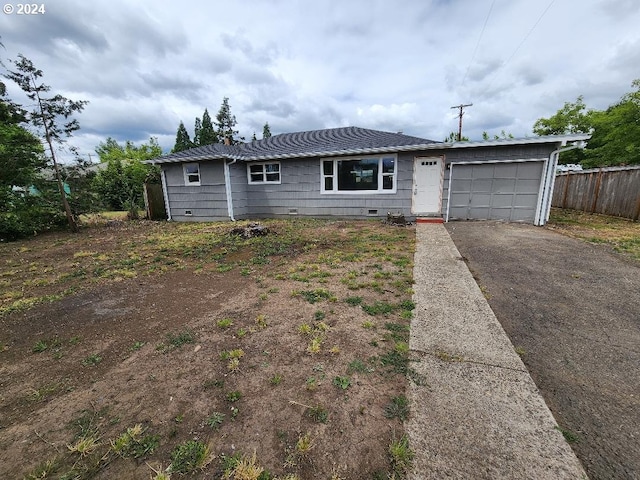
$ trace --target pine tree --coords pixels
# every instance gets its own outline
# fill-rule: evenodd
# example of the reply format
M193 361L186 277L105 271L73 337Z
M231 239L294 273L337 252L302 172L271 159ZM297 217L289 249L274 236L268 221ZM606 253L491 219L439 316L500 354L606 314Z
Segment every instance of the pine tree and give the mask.
M216 131L219 142L224 143L228 139L229 144L233 145L244 139L241 136L238 141L233 137L239 133L239 131L234 129L237 123L235 116L231 114L228 100L228 97L224 97L222 104L216 118Z
M195 119L193 145L198 146L202 145L201 138L202 128L202 124L200 118L196 117Z
M207 145L211 144L218 143L218 136L214 128L209 114L207 109L205 108L202 119L199 141L199 145Z
M186 150L191 148L194 146L190 139L189 135L182 121L181 121L177 131L176 138L176 142L174 147L172 151L174 153Z
M263 139L267 139L271 137L272 136L268 122L266 122L263 127Z
M253 142L257 141L257 139L255 131L254 130L251 141Z

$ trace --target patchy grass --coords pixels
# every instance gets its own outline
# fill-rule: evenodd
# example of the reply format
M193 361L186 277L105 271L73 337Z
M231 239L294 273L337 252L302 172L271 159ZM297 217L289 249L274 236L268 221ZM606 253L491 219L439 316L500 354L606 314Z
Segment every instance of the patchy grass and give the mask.
M566 235L582 239L592 243L602 243L612 246L616 251L626 254L635 259L640 261L640 222L634 222L629 219L598 214L594 214L573 210L553 208L546 227Z
M9 366L0 414L0 444L6 447L0 471L1 478L254 478L258 479L347 478L403 478L412 456L400 423L409 413L404 402L408 381L419 382L409 359L408 339L411 316L413 229L389 227L378 222L297 219L263 221L275 235L244 240L229 234L231 223L188 224L97 220L77 235L57 233L0 246L0 314L6 327L0 335L0 354ZM28 433L31 455L24 456L21 441L11 437L15 426Z

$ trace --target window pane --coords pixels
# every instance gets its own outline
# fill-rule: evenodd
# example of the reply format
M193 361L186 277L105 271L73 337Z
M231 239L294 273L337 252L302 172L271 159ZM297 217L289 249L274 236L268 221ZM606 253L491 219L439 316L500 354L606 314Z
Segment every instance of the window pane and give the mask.
M378 173L379 165L377 159L364 159L358 160L338 161L338 190L344 190L348 191L359 190L378 190Z
M263 165L259 164L260 165L250 165L250 171L252 174L256 173L260 173L260 175L263 171Z
M279 173L267 173L266 176L266 181L271 182L275 182L279 181Z
M266 172L279 172L279 164L266 164L265 167Z
M393 188L393 176L391 175L384 175L383 178L383 189L386 190L392 190Z
M185 165L185 170L187 174L198 174L199 172L198 165L196 164Z
M394 173L395 169L395 159L390 157L385 157L387 158L383 158L383 173Z
M263 181L263 177L262 173L257 173L259 174L253 173L252 173L250 177L251 177L251 182L261 182Z
M333 189L333 178L331 177L325 177L324 184L324 189L328 191L334 190Z
M323 164L323 171L324 175L333 175L333 161L324 161Z
M199 175L195 174L188 174L187 177L189 183L198 183L199 181Z

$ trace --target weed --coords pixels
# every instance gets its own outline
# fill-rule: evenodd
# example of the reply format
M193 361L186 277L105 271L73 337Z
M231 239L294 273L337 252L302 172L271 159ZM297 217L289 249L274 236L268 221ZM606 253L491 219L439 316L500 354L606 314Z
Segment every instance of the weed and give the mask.
M370 320L366 320L362 323L362 327L366 329L375 329L376 327L376 325L374 321Z
M235 480L259 480L272 478L270 475L265 476L266 470L258 464L257 459L256 452L254 451L253 455L250 457L244 455L239 458L236 454L225 461L224 479Z
M315 354L320 352L322 343L322 339L318 337L316 337L312 339L307 348L307 352L312 353L310 354Z
M95 353L86 357L81 363L85 366L95 366L97 365L102 361L102 357Z
M320 321L324 319L326 316L326 315L323 311L319 310L314 313L314 318L316 321Z
M171 349L175 349L180 348L184 345L190 343L194 343L196 336L190 329L186 329L181 332L175 333L171 333L167 334L167 340L169 345Z
M318 380L313 376L311 376L307 378L305 383L305 387L308 391L312 391L316 390L318 385Z
M301 334L306 335L311 333L312 332L312 328L309 324L305 323L302 323L298 328L298 332Z
M242 338L247 335L248 332L249 331L242 327L241 327L236 331L236 335L240 338Z
M397 418L402 421L406 420L409 414L409 403L407 399L403 394L399 396L393 397L392 396L391 403L387 404L384 409L384 413L385 417L392 419L393 418Z
M362 360L356 359L349 364L347 370L348 373L358 372L359 373L370 373L375 370L372 366L366 365Z
M385 329L389 332L388 337L389 338L396 342L401 341L407 342L409 338L409 326L403 324L386 322L385 325Z
M221 319L216 322L218 327L224 329L226 329L232 326L233 324L232 320L228 318L223 318L225 319Z
M314 442L309 433L305 433L299 437L295 447L295 451L298 456L303 458L308 456L308 455L314 446Z
M224 387L224 382L223 380L215 379L207 379L203 384L203 386L205 390L212 387L220 388Z
M153 471L155 475L151 477L151 480L169 480L171 479L171 475L169 471L169 467L167 470L163 470L162 464L159 465L157 469L153 467L147 463L147 466Z
M276 373L271 377L269 381L271 385L275 386L280 385L280 384L283 380L283 375L278 373Z
M231 391L226 394L225 397L227 401L233 403L239 401L242 397L242 393L239 391Z
M50 459L40 463L29 473L24 477L24 480L33 480L44 479L49 478L57 472L60 466L60 461L56 458Z
M415 304L413 301L409 300L405 300L400 303L399 306L402 310L411 311L415 309Z
M130 351L136 351L142 348L145 344L145 342L140 341L136 341L130 349Z
M562 434L567 442L571 444L571 443L575 443L579 438L576 434L567 429L565 429L559 426L554 427L562 433Z
M135 458L140 458L152 454L159 444L159 435L143 435L144 430L141 424L137 424L133 427L130 427L115 440L111 440L111 448L115 453L124 458L130 457Z
M242 358L245 354L245 352L241 349L234 349L232 350L224 351L220 353L220 355L221 359L225 360L232 359L238 359Z
M257 326L262 329L266 328L268 325L266 318L266 316L262 314L258 315L255 321Z
M333 380L333 385L340 389L344 390L348 389L351 385L351 381L349 377L345 376L336 376Z
M210 463L213 458L211 450L211 446L196 440L188 440L176 446L171 454L171 463L169 467L169 472L183 474L190 473L204 468Z
M407 355L409 352L409 345L405 342L399 341L401 342L397 342L394 346L394 350L400 354L403 355Z
M306 415L316 422L326 424L328 419L328 410L320 405L315 406L307 408Z
M225 417L225 414L224 414L220 412L213 412L207 419L205 423L210 427L215 430L218 430L222 424Z
M32 349L32 352L36 353L40 353L46 351L49 347L49 342L45 340L38 340L34 345Z
M455 363L464 361L464 358L462 356L455 354L451 354L447 352L439 350L434 353L434 357L435 356L439 359L444 362L451 363Z
M68 444L67 447L70 451L74 453L78 453L81 457L85 457L93 452L100 446L99 439L93 436L88 436L79 438L73 445Z
M392 440L389 446L388 450L393 478L400 479L404 479L412 465L414 454L409 445L408 437L404 435L398 440Z
M293 296L297 296L301 297L310 303L314 304L322 300L332 299L333 295L329 291L325 289L314 289L316 290L294 291L292 294Z
M44 400L48 397L56 392L61 388L61 384L56 382L52 383L49 383L37 389L32 391L32 392L29 396L29 400L33 402L40 402Z
M339 355L340 353L340 348L338 346L334 346L328 351L332 354L335 355Z
M362 309L367 313L372 316L383 315L387 316L395 310L395 306L383 301L376 301L373 305L369 305L363 304Z
M236 372L238 371L240 366L240 362L239 358L231 358L228 363L227 365L227 369L232 372Z

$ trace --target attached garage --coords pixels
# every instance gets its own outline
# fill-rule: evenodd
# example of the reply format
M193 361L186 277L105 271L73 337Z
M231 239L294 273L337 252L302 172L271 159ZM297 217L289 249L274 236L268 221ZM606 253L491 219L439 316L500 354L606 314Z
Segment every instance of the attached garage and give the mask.
M451 163L449 176L451 183L449 209L449 219L456 220L503 220L513 222L521 222L534 223L539 205L545 160L532 159L527 161L497 162L486 161L481 163Z

